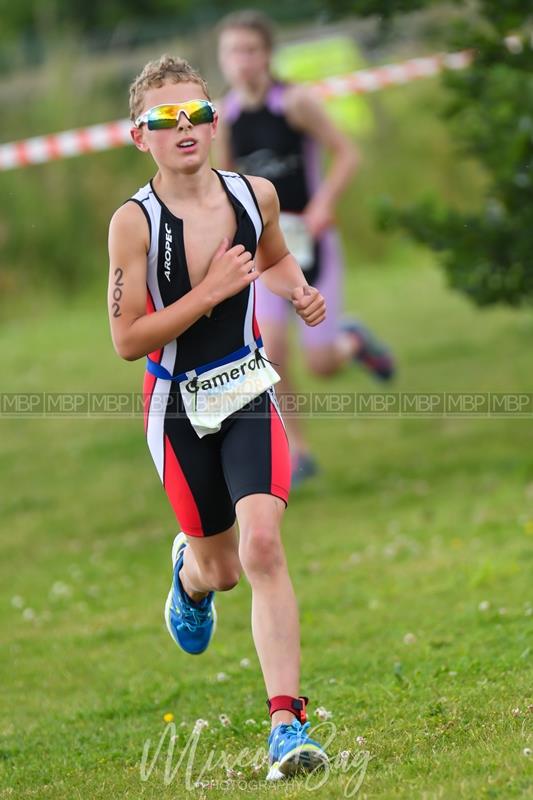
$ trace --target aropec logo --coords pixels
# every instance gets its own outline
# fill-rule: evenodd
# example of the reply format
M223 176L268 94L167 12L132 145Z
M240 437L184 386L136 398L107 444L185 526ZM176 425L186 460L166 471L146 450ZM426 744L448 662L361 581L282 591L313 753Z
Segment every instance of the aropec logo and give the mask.
M170 225L167 223L165 223L165 235L164 258L164 273L166 278L170 283L171 277L172 244L173 241L172 236L172 231Z

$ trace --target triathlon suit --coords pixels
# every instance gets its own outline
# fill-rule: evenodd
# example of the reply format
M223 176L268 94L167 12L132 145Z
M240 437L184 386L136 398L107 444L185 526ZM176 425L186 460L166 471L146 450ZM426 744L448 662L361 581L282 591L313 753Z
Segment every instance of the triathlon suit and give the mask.
M199 438L184 410L183 401L176 381L156 376L153 371L173 376L204 367L225 364L227 357L261 336L255 317L255 281L247 287L214 307L210 316L203 316L179 336L148 356L156 366L147 362L143 391L145 431L149 448L165 490L182 530L190 536L210 536L230 528L235 520L234 504L244 496L255 493L272 494L287 503L290 484L290 460L287 439L272 387L222 422L220 430ZM147 256L147 313L154 313L184 296L191 288L185 252L182 220L173 215L157 195L151 181L130 198L144 211L150 232L150 247ZM261 213L251 186L245 178L235 173L215 171L235 212L237 227L232 246L240 243L254 256L262 228Z
M281 211L300 215L320 183L320 153L316 142L290 125L285 115L284 103L288 84L273 82L261 107L252 110L242 109L236 91L230 91L222 101L222 111L228 127L232 160L240 172L265 177L273 183L279 196ZM311 328L298 318L303 346L311 348L330 344L338 336L342 282L342 259L339 240L335 229L330 228L314 243L314 259L309 269L304 271L307 281L318 289L325 298L328 311L325 322ZM257 291L257 313L259 320L279 325L288 323L291 306L285 299L272 293L258 280Z

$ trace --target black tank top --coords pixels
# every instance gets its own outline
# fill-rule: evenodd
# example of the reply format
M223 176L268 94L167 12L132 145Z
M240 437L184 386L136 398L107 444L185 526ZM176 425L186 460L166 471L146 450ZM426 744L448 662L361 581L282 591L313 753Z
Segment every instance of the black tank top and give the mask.
M256 339L260 335L255 316L255 289L253 281L248 287L214 307L209 317L204 315L178 337L149 356L173 375L186 372L224 357ZM191 288L184 245L183 220L175 216L158 197L150 181L129 199L141 206L150 227L150 247L147 258L147 313L152 313L169 305L185 295ZM237 227L232 245L241 244L254 256L263 227L260 210L249 182L242 176L234 173L215 170L235 211Z
M289 124L284 113L284 94L289 86L275 81L270 87L262 106L253 110L242 109L236 93L231 90L223 100L222 110L230 131L230 145L233 159L238 171L267 178L274 184L278 194L282 211L300 213L306 206L318 180L318 170L316 146L309 138Z

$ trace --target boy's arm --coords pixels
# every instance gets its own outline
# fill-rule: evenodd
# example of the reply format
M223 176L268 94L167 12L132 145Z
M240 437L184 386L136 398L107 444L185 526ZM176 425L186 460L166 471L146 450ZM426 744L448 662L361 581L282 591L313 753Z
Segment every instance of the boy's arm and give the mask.
M278 196L272 183L264 178L247 176L256 196L260 208L263 221L263 231L256 251L255 266L263 282L269 290L291 301L295 309L308 325L313 326L322 322L325 317L325 301L317 289L309 286L301 269L296 260L289 251L279 224L279 216L280 210Z
M163 309L147 314L146 309L147 290L146 285L147 255L149 244L149 231L143 212L135 203L126 203L116 211L110 223L109 236L110 265L108 291L108 310L113 343L118 355L127 360L136 360L163 346L181 334L222 300L240 291L257 277L257 273L249 273L251 256L241 244L229 249L229 241L225 237L214 255L205 278L195 287L181 298Z
M324 147L332 156L331 165L317 190L313 195L304 213L309 230L314 237L318 237L333 221L335 205L340 196L348 185L359 163L359 152L352 143L335 125L324 109L323 104L309 88L301 86L293 86L288 91L286 97L286 111L289 122Z

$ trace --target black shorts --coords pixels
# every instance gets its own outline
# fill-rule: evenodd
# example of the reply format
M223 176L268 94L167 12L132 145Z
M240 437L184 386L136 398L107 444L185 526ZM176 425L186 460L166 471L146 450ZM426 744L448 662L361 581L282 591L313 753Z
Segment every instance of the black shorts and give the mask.
M160 411L159 394L154 394L155 378L146 372L144 388L145 408L145 428L149 448L181 529L190 536L210 536L230 528L235 521L235 503L244 496L257 493L274 495L287 503L290 486L290 457L286 432L278 410L273 389L266 391L243 408L223 421L220 431L199 438L185 414L178 389L174 385L166 395L165 412Z

